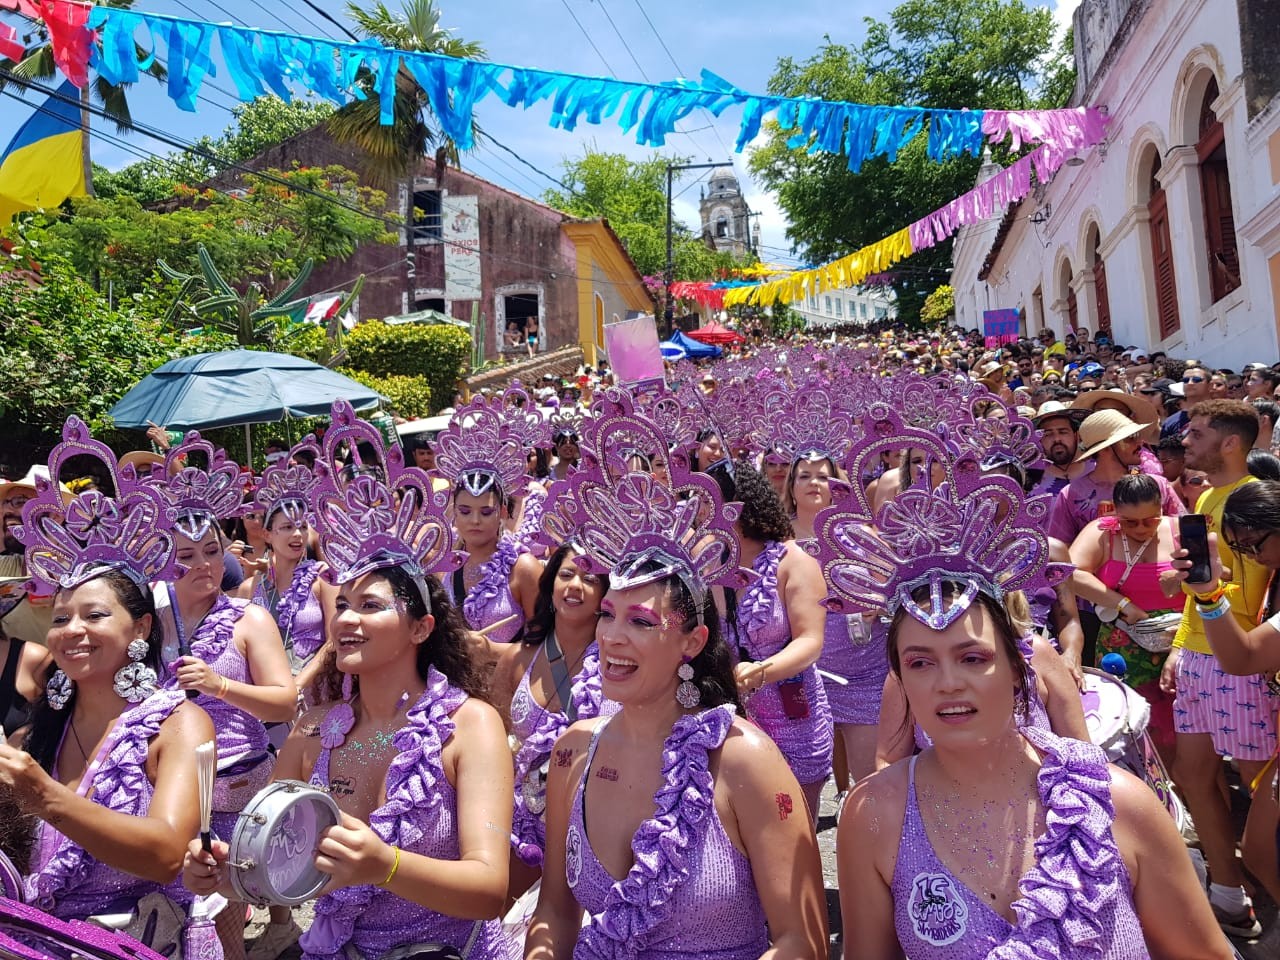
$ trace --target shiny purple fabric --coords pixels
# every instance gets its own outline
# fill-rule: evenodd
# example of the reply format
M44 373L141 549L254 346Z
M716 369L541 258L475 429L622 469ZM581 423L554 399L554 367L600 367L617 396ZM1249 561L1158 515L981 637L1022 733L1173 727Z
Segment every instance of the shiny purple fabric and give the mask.
M838 724L877 725L884 682L889 669L886 641L888 624L878 617L867 623L860 615L828 613L825 621L823 650L817 666L822 672L843 678L848 682L843 685L826 677L822 678L833 721Z
M549 711L537 703L529 689L529 676L534 664L544 653L544 648L538 648L513 697L510 713L513 734L521 744L515 758L515 799L512 834L512 847L523 862L532 866L541 866L545 849L545 780L542 769L550 757L555 743L569 726L567 715L557 711ZM599 668L599 650L593 642L584 654L580 668L572 682L572 698L579 720L616 713L621 706L603 696Z
M321 570L317 561L304 559L296 566L290 585L280 596L274 616L287 649L291 649L291 659L299 668L307 663L324 643L324 618L322 606L315 593L314 584ZM261 580L255 588L252 601L271 612L265 589L265 580Z
M408 852L445 860L459 860L457 796L442 767L441 750L455 731L454 712L467 700L467 694L451 686L443 675L431 667L425 692L408 712L405 725L393 736L398 753L386 774L386 802L372 813L368 824L383 841ZM300 940L305 960L346 960L350 949L360 957L377 958L398 947L421 942L447 943L462 952L473 934L474 921L451 917L404 900L390 892L370 885L341 888L316 900L313 924ZM509 955L497 920L483 923L468 960L488 960ZM327 769L329 749L325 748L315 766L319 769ZM329 788L312 772L312 785L321 789Z
M134 903L152 893L161 892L176 902L189 905L193 897L176 881L166 887L125 873L100 862L47 823L39 823L33 855L38 867L23 880L27 902L61 919L82 919L119 904ZM163 689L122 713L104 744L103 759L92 780L93 802L115 812L138 817L146 817L155 788L145 772L150 742L164 722L185 699L184 693Z
M1037 863L1020 879L1018 899L1012 905L1019 921L1015 926L996 913L944 866L928 839L915 792L914 757L911 762L911 782L892 884L897 937L908 960L1144 960L1149 956L1134 907L1129 877L1113 835L1114 806L1110 794L1110 770L1101 749L1091 744L1057 737L1035 727L1023 727L1023 735L1043 755L1037 783L1045 814L1045 832L1036 842Z
M492 557L481 566L480 578L470 589L460 605L469 628L478 631L513 616L514 620L486 635L492 643L509 643L519 635L524 625L524 613L511 592L510 581L512 571L520 555L526 552L511 535L502 535ZM452 587L452 577L447 581Z
M663 746L662 784L655 795L655 815L642 823L632 840L634 864L622 881L613 880L596 858L585 829L584 785L588 780L596 743L607 721L596 728L585 774L574 799L566 843L566 878L578 902L590 915L574 949L573 960L755 960L768 949L768 934L750 863L731 843L716 813L708 753L722 745L734 721L733 708L722 706L680 718Z
M788 717L783 705L781 681L793 681L797 678L773 678L745 702L747 716L770 736L783 754L800 784L805 785L825 780L832 770L833 740L831 709L815 664L798 674L800 695L808 707L808 716L795 719ZM744 652L752 662L760 662L783 650L791 639L791 630L784 601L778 591L778 567L787 550L785 543L769 542L752 565L759 578L741 591L738 597L736 634L732 639L736 658Z

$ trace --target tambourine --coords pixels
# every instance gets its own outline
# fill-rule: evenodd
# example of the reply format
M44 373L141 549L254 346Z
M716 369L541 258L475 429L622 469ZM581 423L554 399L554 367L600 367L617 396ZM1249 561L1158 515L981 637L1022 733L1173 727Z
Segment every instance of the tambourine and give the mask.
M25 903L25 893L21 875L8 856L0 850L0 897L21 903Z
M254 796L238 817L230 844L229 881L239 900L259 906L294 906L315 898L329 878L314 866L314 856L322 831L340 823L341 815L336 803L328 794L299 781L281 780L270 784Z
M163 956L124 934L104 929L82 921L66 921L58 919L31 906L5 898L0 898L0 957L4 960L124 960L166 960Z

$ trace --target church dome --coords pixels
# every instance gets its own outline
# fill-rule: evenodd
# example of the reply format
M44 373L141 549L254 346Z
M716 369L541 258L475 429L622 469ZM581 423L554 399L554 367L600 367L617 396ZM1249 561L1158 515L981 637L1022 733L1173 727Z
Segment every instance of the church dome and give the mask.
M711 195L726 194L740 194L740 185L734 169L729 166L712 168L709 179L709 187Z

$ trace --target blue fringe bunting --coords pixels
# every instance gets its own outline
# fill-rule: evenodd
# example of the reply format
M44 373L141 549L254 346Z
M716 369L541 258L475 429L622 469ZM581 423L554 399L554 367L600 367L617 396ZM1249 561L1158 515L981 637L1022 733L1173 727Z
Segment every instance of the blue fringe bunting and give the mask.
M937 162L966 153L978 155L984 142L981 110L939 110L752 95L704 69L698 82L683 80L654 84L582 76L386 48L375 40L349 43L170 17L99 5L90 13L88 28L99 32L90 64L111 84L136 82L154 59L157 45L163 45L168 63L168 94L182 109L193 112L204 79L218 76L212 53L216 36L223 63L240 98L246 102L270 92L288 102L298 86L340 106L367 98L364 80L379 98L381 123L392 124L396 76L403 65L423 89L442 132L463 150L472 147L475 104L489 97L522 109L550 101L550 126L571 132L581 122L600 124L612 117L641 144L659 148L680 121L699 108L718 116L734 105L742 110L735 150L739 152L759 134L764 118L772 114L782 128L793 132L788 145L816 152L845 153L850 171L858 172L867 159L884 155L890 162L928 124L928 155Z

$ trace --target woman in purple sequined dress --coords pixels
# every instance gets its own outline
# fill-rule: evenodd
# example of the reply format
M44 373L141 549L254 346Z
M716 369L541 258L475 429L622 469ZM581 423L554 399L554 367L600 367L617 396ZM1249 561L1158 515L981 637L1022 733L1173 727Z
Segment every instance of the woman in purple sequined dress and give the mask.
M525 892L540 874L544 856L546 783L556 739L575 721L614 712L618 706L603 697L595 635L600 602L608 588L608 576L586 573L572 561L577 552L572 545L563 545L551 554L541 577L534 618L526 625L521 643L502 645L490 684L489 698L504 716L515 761L515 796L512 837L511 900ZM569 705L562 704L556 678L562 674L568 686Z
M774 743L755 726L735 718L736 696L728 649L719 636L718 618L709 597L700 607L683 580L663 561L623 562L629 577L648 581L628 588L612 587L602 602L598 635L605 695L623 705L611 718L576 723L557 743L548 783L547 850L541 894L525 946L528 960L605 958L755 960L773 947L783 956L826 956L826 923L819 855L797 782Z
M734 469L733 499L744 506L737 523L744 567L749 565L759 578L741 590L727 595L726 636L736 662L734 673L747 716L773 738L800 783L811 817L816 824L821 790L831 772L833 744L831 712L815 665L822 651L826 612L821 604L826 594L818 565L793 542L792 529L781 504L762 474L740 463Z
M485 632L490 642L509 643L518 636L527 618L532 615L541 564L523 549L515 536L503 531L504 503L500 490L492 487L481 494L457 488L453 498L455 527L468 557L465 565L454 572L447 582L452 601L459 606L469 628Z
M890 631L890 658L912 712L934 744L915 757L898 762L858 786L847 801L836 841L847 955L870 959L907 957L911 960L993 960L1026 957L1134 959L1150 957L1227 959L1233 955L1213 916L1171 818L1144 782L1106 763L1100 748L1023 724L1030 684L1014 626L1000 602L983 593L964 595L967 584L946 580L932 599L929 584L915 588L911 599L920 606L970 604L948 626L929 625L899 609Z

